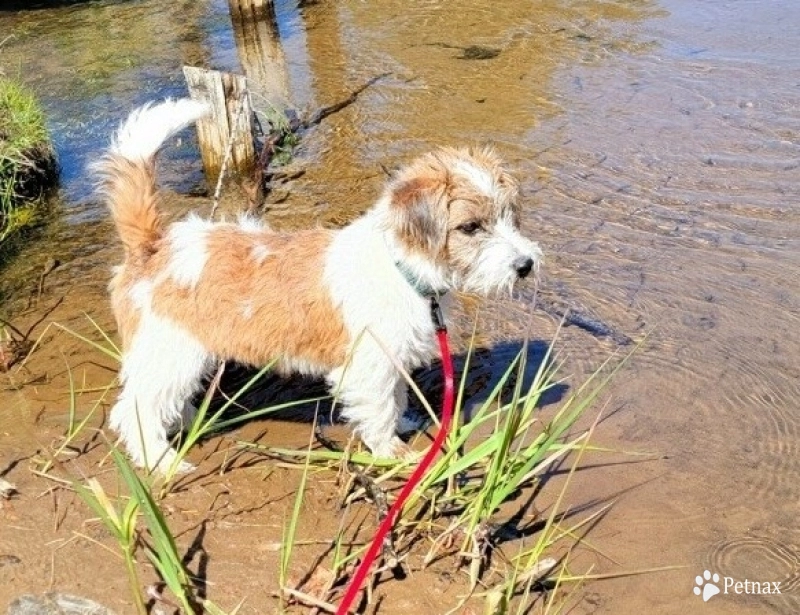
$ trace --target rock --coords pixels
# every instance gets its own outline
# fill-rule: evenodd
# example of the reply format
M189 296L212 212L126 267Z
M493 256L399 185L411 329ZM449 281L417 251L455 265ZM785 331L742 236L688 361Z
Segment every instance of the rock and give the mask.
M0 498L8 499L17 492L16 486L0 477ZM5 364L1 356L0 358L0 365ZM2 354L2 350L0 350L0 355Z
M105 607L95 602L85 598L54 592L50 592L41 596L23 595L13 601L8 607L7 615L114 615L114 613Z
M501 50L495 48L485 47L477 45L472 45L467 47L462 48L462 54L456 57L459 59L470 60L482 60L494 58L500 54Z

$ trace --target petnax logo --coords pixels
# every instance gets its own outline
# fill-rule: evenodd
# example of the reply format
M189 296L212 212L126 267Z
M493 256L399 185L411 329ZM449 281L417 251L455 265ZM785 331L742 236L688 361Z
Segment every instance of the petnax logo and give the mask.
M703 574L696 576L693 592L696 596L702 596L704 603L720 593L729 594L781 594L780 588L781 582L765 581L752 581L748 579L740 581L728 576L723 577L708 570L704 570Z

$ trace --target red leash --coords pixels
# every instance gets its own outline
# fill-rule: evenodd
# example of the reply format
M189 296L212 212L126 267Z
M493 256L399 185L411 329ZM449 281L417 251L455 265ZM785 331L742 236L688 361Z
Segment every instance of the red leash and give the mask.
M452 420L454 400L454 385L453 366L448 343L447 331L438 302L432 296L431 301L431 311L439 344L444 378L444 395L441 424L433 443L402 489L386 516L381 523L364 557L356 571L337 610L335 615L346 615L359 592L380 549L386 536L391 530L408 497L421 480L442 447Z

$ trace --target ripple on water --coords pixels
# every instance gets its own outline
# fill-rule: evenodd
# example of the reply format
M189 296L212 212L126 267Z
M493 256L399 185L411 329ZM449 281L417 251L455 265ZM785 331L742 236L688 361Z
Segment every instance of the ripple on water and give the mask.
M800 496L798 454L800 381L793 360L799 348L800 287L795 272L800 270L800 211L793 196L800 193L798 130L800 126L795 94L784 71L797 75L797 66L780 53L774 59L720 51L730 42L719 42L713 27L701 36L711 50L707 53L670 43L686 35L679 29L665 34L656 20L651 32L664 42L655 54L644 52L599 70L592 62L573 70L561 103L567 119L546 136L553 145L538 146L541 135L529 135L545 186L525 185L541 204L529 218L536 228L548 228L547 275L565 282L612 322L640 322L651 334L633 363L637 376L631 384L630 399L645 412L626 433L639 440L660 441L679 453L682 462L714 480L714 492L718 502L757 501L786 506ZM666 3L678 7L670 20L682 24L687 14L703 22L686 3ZM720 3L697 9L697 13L727 11ZM797 12L784 2L775 12Z
M780 582L781 595L768 595L764 594L753 596L753 600L769 604L781 613L796 613L800 606L800 552L795 547L780 543L770 538L746 536L722 541L712 547L706 559L706 567L724 577L730 577L737 581Z

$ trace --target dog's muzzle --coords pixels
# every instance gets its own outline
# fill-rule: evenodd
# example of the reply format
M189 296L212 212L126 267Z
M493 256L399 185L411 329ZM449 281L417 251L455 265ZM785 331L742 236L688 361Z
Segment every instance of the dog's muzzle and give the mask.
M519 278L524 278L528 276L532 269L534 264L534 260L530 257L526 256L522 256L514 260L512 264Z

